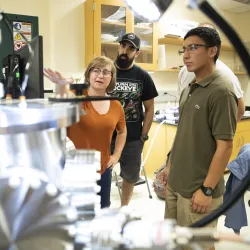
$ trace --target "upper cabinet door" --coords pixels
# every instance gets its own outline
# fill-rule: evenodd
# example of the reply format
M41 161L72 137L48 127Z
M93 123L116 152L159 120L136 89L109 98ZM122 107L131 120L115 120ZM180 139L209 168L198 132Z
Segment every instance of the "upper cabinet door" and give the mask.
M141 38L141 49L139 57L136 60L136 64L139 64L143 68L147 70L152 70L156 69L156 54L158 43L156 31L156 25L151 23L143 23L136 19L131 11L126 4L124 0L86 0L85 3L85 68L94 57L103 55L115 60L117 59L119 42L123 35L129 32L134 32Z
M94 15L94 34L95 38L94 41L94 45L95 55L99 56L100 55L106 56L114 60L116 59L118 52L119 41L123 35L132 30L132 13L124 3L124 1L110 0L97 0L96 3Z
M136 64L147 70L155 70L157 66L157 48L158 44L157 33L157 27L156 23L142 22L134 16L133 20L133 24L134 32L141 40L141 44L140 53L138 57L136 59Z

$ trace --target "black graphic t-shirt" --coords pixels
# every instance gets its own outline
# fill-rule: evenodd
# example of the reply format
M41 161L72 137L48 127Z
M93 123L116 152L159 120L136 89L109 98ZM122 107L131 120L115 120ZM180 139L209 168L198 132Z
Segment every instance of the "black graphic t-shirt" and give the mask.
M117 81L115 89L113 93L116 97L117 96L124 109L126 122L127 126L127 141L139 140L141 136L142 130L142 123L144 118L143 113L143 107L142 102L155 98L158 94L153 81L149 74L146 71L135 65L133 67L127 70L121 70L117 69Z

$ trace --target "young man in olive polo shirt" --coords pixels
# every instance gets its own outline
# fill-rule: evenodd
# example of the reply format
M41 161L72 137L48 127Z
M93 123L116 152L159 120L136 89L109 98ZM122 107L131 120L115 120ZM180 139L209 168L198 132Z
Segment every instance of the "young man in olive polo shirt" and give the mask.
M215 70L215 63L220 53L221 41L219 35L215 30L205 27L199 27L189 31L184 38L184 47L178 52L183 55L183 59L188 71L195 73L195 78L181 94L179 111L180 117L176 135L171 152L170 159L170 169L166 194L165 218L173 218L177 220L177 224L181 226L187 226L191 224L205 216L222 204L222 198L224 191L224 183L223 174L230 157L233 145L233 138L236 130L237 110L237 98L229 81ZM208 226L216 226L218 221L216 221ZM211 249L214 245L210 245L204 249Z

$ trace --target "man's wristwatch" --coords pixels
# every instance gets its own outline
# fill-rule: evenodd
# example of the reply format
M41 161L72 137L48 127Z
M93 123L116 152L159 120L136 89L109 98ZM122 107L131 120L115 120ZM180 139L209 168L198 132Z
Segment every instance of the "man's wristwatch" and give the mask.
M214 191L215 190L210 187L205 187L203 184L200 189L201 189L204 194L204 195L208 196L212 196L214 192Z
M149 136L147 135L141 135L141 138L145 141L147 141L149 138Z

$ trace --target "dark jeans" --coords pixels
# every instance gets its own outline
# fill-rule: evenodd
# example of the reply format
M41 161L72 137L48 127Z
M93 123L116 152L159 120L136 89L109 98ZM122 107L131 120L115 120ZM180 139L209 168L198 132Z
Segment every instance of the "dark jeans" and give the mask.
M101 180L96 183L101 186L101 191L98 193L101 197L101 208L105 208L110 206L111 202L110 201L111 183L112 177L112 170L111 168L107 168L105 172L101 175Z

